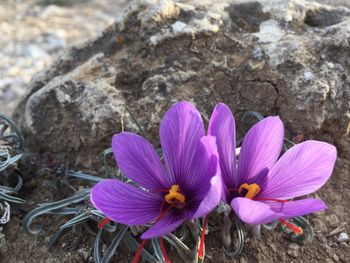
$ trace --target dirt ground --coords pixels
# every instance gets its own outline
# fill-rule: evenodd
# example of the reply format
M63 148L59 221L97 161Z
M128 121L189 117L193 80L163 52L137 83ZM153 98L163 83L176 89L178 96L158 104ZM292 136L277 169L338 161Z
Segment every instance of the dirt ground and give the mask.
M328 210L311 215L307 217L314 228L315 236L314 241L301 245L290 241L284 238L282 232L278 229L271 231L263 230L260 241L249 234L245 241L245 247L240 257L236 259L228 259L224 257L221 247L219 232L211 232L206 239L207 262L235 262L239 263L256 262L341 262L345 263L350 262L350 253L349 242L337 242L339 231L334 235L330 235L333 230L338 229L342 232L349 233L349 214L350 192L346 190L350 188L350 160L339 159L334 173L331 180L316 194L328 204ZM6 240L6 245L1 254L0 262L13 263L21 263L34 262L43 263L49 262L56 263L93 262L93 247L94 237L80 228L74 229L63 236L55 246L49 249L45 244L49 235L55 232L57 226L68 220L69 217L44 216L34 222L43 225L43 232L38 236L28 236L21 228L21 221L25 215L39 203L60 199L73 193L68 187L57 187L57 177L51 174L35 173L28 173L27 181L20 193L22 198L27 200L26 204L13 208L11 221L3 228ZM134 254L130 252L123 245L112 262L131 262ZM210 217L208 225L215 229L218 220L214 217ZM182 262L176 254L170 252L173 257L173 262Z

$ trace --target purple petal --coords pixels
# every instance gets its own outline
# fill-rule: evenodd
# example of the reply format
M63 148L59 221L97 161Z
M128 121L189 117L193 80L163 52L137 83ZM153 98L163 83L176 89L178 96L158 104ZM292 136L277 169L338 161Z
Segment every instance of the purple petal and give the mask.
M160 126L160 138L165 160L169 174L173 177L173 182L182 185L184 180L189 174L190 166L195 155L197 147L200 141L200 138L205 135L203 122L199 113L191 103L187 102L178 102L169 109L165 115Z
M209 213L217 206L220 201L222 192L222 178L220 172L219 160L216 143L216 138L212 136L204 136L201 140L201 145L192 167L193 171L193 177L188 181L186 185L188 185L194 194L193 202L199 201L199 206L196 211L192 218L196 218L201 217Z
M284 133L284 127L282 122L279 117L269 117L260 121L250 129L244 139L239 158L238 170L239 184L248 183L260 183L264 176L263 171L271 168L277 160L280 154L283 145Z
M329 178L333 170L337 155L336 149L334 146L327 143L316 141L307 141L294 146L284 153L282 157L278 161L273 168L269 171L266 182L261 188L263 189L259 197L286 199L309 194L319 189Z
M119 167L124 174L133 181L150 190L161 189L169 189L170 184L167 180L167 176L158 156L152 145L144 138L136 134L128 132L123 132L113 136L112 146L116 161Z
M164 218L160 220L151 227L145 232L142 234L141 238L144 239L148 239L157 237L165 235L173 231L183 223L184 219L185 218L179 217L174 217L172 213L168 213Z
M222 189L222 180L220 175L219 174L211 178L210 183L210 188L206 196L201 202L196 212L193 216L193 218L197 218L202 217L208 214L213 210L214 210L219 203L221 199Z
M160 213L160 208L162 201L162 195L148 192L136 187L114 179L107 179L98 183L92 188L90 197L91 201L96 208L104 213L106 216L114 221L124 224L131 225L139 225L148 223L156 219Z
M324 210L327 208L323 201L319 199L316 199L309 198L300 200L281 203L273 202L269 202L269 206L270 206L272 210L278 213L283 213L283 217L281 218L289 219L287 218L292 218L297 216L301 216L312 213L317 211Z
M238 197L232 200L231 205L235 212L238 216L244 223L253 224L264 224L269 223L283 217L284 214L273 211L270 206L262 202L258 201L254 201L250 199Z
M220 168L226 190L228 188L237 188L237 176L235 175L236 159L235 148L236 150L235 121L231 111L225 104L219 102L216 106L211 116L208 129L208 135L216 136L217 140L216 141L220 158ZM226 198L227 199L229 198L229 194L227 191Z

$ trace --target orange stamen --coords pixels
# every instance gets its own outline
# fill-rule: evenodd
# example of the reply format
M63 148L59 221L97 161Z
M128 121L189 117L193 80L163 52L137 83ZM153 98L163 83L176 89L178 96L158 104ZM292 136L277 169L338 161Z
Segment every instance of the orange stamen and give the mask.
M160 245L163 256L166 263L171 263L170 259L168 258L164 244L164 242L163 237L160 237Z
M259 185L255 183L251 184L243 183L245 184L241 184L238 190L238 194L240 194L243 190L243 189L247 190L245 197L249 199L253 199L260 191L260 187Z
M138 263L142 253L142 251L145 245L148 240L146 239L142 240L142 241L139 247L138 248L138 249L132 262L133 263Z
M106 218L98 224L98 227L99 229L103 229L105 225L111 221L109 218Z
M205 233L208 219L207 215L204 220L201 236L200 244L198 252L198 258L201 262L203 259L204 243L205 237Z
M185 202L185 197L181 192L180 194L180 189L179 185L175 184L174 186L173 184L169 190L169 193L164 197L166 202L170 204L175 203L173 202L178 202L182 204L186 203Z
M299 227L283 219L279 219L280 222L285 225L289 228L296 234L298 235L302 233L303 232L302 228Z

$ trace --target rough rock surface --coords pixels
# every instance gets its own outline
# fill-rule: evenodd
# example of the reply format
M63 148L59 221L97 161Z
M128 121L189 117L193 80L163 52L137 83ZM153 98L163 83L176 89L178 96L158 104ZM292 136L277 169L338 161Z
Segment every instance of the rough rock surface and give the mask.
M192 100L207 119L215 104L220 101L229 104L235 114L239 128L241 115L248 110L258 111L265 115L280 115L290 135L303 134L305 138L323 139L335 144L341 153L350 154L350 57L350 11L344 7L334 7L298 0L222 1L192 1L150 0L132 2L121 17L97 38L81 46L70 50L45 71L35 77L28 92L16 110L14 116L26 134L29 148L34 152L52 153L61 160L70 160L70 164L90 168L98 158L99 152L110 144L111 135L121 129L121 117L125 106L131 109L148 134L157 135L160 118L171 104L179 100ZM126 129L136 130L129 117L125 114Z

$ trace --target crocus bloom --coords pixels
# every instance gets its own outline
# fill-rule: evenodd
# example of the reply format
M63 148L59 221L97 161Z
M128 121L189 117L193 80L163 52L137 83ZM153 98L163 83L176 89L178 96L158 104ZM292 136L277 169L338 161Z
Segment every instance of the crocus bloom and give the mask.
M139 186L136 186L112 179L102 181L92 188L91 200L95 207L101 211L109 218L117 222L129 225L141 225L149 223L155 223L141 237L145 239L164 235L174 230L185 220L202 217L215 208L220 201L222 184L215 136L205 136L204 124L198 111L189 102L180 102L173 105L164 116L160 126L160 139L165 161L165 167L161 162L155 150L147 140L133 133L125 132L114 135L112 142L112 147L117 164L125 175Z
M250 224L264 224L280 219L287 219L325 209L325 205L321 200L309 198L293 201L287 200L312 193L321 187L331 175L337 155L335 147L327 143L311 140L295 145L289 149L279 158L282 149L284 137L284 126L279 117L269 117L260 121L252 127L244 138L237 164L236 166L235 141L235 125L234 118L229 108L223 104L217 104L210 120L208 135L216 136L222 175L224 183L223 200L231 205L235 212L243 222Z

